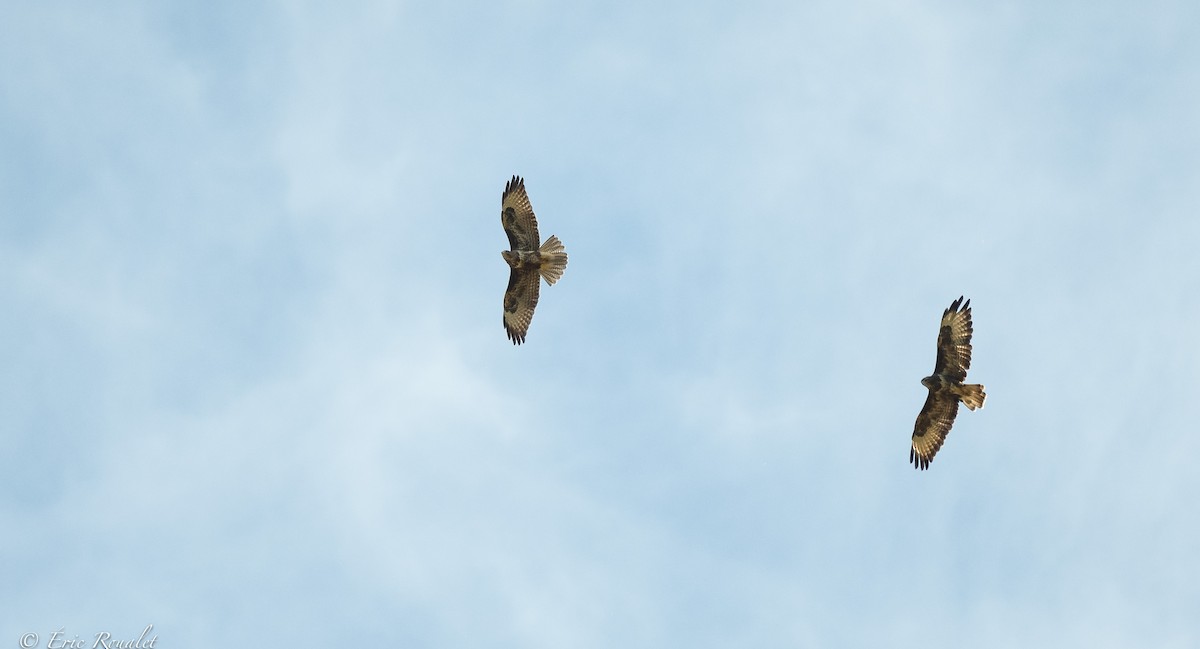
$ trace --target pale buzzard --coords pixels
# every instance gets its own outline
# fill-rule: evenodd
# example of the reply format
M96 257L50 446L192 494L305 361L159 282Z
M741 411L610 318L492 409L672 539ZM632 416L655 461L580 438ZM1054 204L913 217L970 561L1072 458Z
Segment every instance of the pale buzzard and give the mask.
M933 374L922 379L921 383L930 391L915 424L909 459L917 469L925 470L943 444L954 422L960 401L971 410L983 407L986 396L983 385L975 384L964 384L971 360L973 327L969 300L964 305L962 295L943 312L937 343L937 356Z
M552 235L541 246L536 218L525 190L523 179L515 175L506 185L502 197L502 224L508 238L511 250L502 251L502 256L510 267L510 277L503 304L503 323L508 337L516 344L523 344L539 297L539 275L551 286L562 276L568 261L564 246L558 238Z

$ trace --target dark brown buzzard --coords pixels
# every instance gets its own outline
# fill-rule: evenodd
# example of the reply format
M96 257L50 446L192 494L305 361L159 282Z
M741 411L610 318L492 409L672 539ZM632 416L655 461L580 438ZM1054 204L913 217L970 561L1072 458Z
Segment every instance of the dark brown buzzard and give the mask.
M503 323L508 337L515 344L523 343L539 298L539 276L551 286L561 277L567 265L568 257L560 240L552 235L544 243L540 243L537 220L528 198L522 177L514 176L506 185L502 197L502 224L508 238L511 250L501 252L510 269L510 277L503 304Z
M922 379L921 383L930 391L915 424L909 460L917 468L925 471L943 444L953 424L961 401L970 410L983 407L986 397L983 384L963 384L971 362L973 326L969 299L964 305L962 295L943 312L937 343L937 356L933 374Z

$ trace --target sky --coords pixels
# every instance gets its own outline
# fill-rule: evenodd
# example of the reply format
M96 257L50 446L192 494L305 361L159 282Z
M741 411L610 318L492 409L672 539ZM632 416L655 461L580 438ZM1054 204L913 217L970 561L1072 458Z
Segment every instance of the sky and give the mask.
M0 530L0 646L47 647L52 639L135 639L150 624L161 648L211 645L461 647L1193 647L1200 643L1200 470L1195 408L1200 382L1200 5L1190 2L769 2L249 3L6 3L0 32ZM970 380L987 386L986 408L962 413L929 471L914 471L907 454L942 311L960 294L972 299L975 335ZM500 324L507 241L498 221L503 185L523 175L544 236L558 234L571 258L562 281L543 290L525 345L510 345Z

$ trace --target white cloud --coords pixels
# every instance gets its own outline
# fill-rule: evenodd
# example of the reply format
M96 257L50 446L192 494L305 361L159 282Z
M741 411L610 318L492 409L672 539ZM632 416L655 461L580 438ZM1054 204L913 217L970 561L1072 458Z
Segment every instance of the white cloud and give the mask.
M12 427L5 528L25 530L4 547L6 562L19 567L5 610L30 629L155 623L164 639L247 637L271 627L279 644L394 638L406 645L617 646L833 645L1183 644L1193 636L1195 524L1186 518L1195 444L1185 406L1200 378L1187 336L1200 314L1188 300L1200 272L1188 253L1195 189L1188 70L1156 63L1194 58L1194 47L1157 17L1102 8L1076 30L1071 15L1017 5L983 14L928 5L718 9L479 7L475 13L383 3L355 11L253 15L262 42L236 30L227 46L178 12L147 17L127 7L21 18L32 36L3 39L6 131L54 180L0 184L0 200L26 208L24 225L3 228L13 319L0 321L7 340L36 341L9 355L0 403ZM904 462L941 309L963 292L976 304L976 378L989 386L988 408L962 416L933 470L918 475ZM562 236L573 258L564 281L545 291L527 345L509 346L500 326L504 239L495 214L504 179L525 174L545 230Z

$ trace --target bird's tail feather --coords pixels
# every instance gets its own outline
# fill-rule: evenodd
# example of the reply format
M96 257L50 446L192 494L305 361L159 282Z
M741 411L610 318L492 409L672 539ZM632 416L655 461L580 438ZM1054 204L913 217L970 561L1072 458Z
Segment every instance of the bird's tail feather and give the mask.
M956 390L956 391L961 400L966 407L971 410L982 408L986 399L986 394L984 391L984 386L979 384L965 384Z
M560 279L567 265L568 257L562 242L556 236L552 235L540 246L539 251L542 262L540 268L541 277L551 286Z

